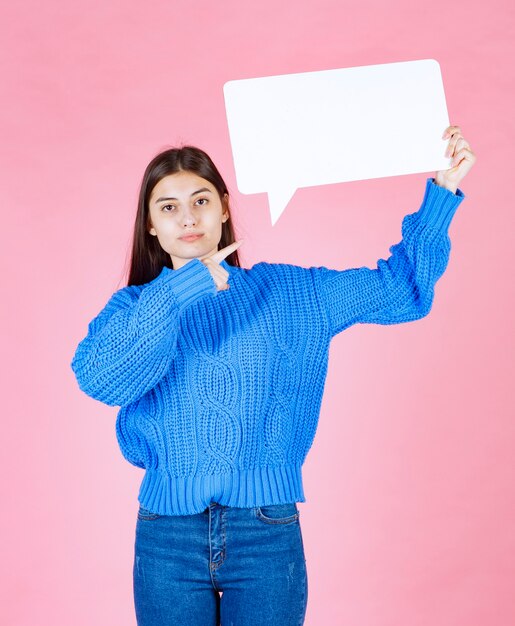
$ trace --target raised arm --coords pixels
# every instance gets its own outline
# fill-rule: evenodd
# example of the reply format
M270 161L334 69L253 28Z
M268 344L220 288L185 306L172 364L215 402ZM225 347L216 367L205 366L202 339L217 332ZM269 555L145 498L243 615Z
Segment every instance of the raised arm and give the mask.
M451 245L448 233L448 227L457 208L465 197L459 188L455 193L436 184L433 178L428 178L422 205L417 212L405 216L402 222L402 241L390 247L391 256L387 260L379 259L375 270L366 267L337 270L322 267L314 268L320 291L323 305L326 309L332 336L357 323L395 324L416 320L428 314L432 305L435 284L445 270L448 262Z
M104 309L89 323L87 336L79 343L71 364L80 388L88 395L106 404L123 406L136 400L150 390L163 378L176 354L178 331L178 319L181 311L202 296L209 294L216 295L217 288L209 269L196 257L175 271L164 266L158 277L144 286L125 287L113 294Z

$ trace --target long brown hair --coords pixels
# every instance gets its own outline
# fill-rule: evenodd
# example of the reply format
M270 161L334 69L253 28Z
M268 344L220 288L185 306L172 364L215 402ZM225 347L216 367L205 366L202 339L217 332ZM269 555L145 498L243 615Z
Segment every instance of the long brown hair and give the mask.
M207 180L216 188L224 209L229 212L229 219L222 223L222 231L218 249L223 248L236 241L230 213L229 194L227 187L220 173L207 153L199 148L189 145L185 145L181 147L168 149L156 155L149 163L144 173L139 193L137 212L135 220L128 280L127 285L141 285L151 281L158 276L165 265L173 270L173 264L169 254L161 246L156 236L151 235L148 231L150 224L149 199L155 185L164 177L182 171L191 172ZM228 264L240 267L237 249L225 258ZM223 195L227 193L227 200Z

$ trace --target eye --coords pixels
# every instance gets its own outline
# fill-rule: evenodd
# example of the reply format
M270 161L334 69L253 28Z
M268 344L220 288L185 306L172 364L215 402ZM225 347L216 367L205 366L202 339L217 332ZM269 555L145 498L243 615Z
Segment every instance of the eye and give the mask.
M201 200L204 204L200 205L203 206L210 201L206 198L200 198L195 202L200 202ZM161 207L161 211L163 211L168 208L175 208L175 205L169 205L169 204ZM170 211L166 211L164 212L168 212Z

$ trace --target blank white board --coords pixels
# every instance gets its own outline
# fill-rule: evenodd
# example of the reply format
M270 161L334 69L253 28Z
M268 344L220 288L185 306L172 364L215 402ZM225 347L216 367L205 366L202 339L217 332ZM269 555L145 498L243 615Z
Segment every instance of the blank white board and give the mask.
M238 188L242 193L249 194L264 192L268 194L272 225L276 223L297 188L447 169L451 166L451 159L444 156L448 141L441 138L449 122L439 62L433 59L419 60L227 81L223 87L227 118Z

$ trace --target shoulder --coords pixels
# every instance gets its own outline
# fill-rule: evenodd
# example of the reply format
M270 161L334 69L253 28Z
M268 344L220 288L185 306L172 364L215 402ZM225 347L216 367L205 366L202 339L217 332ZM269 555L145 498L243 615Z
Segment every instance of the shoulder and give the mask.
M254 264L251 268L246 270L247 272L254 271L258 271L267 273L286 274L293 274L309 276L321 268L313 266L303 266L289 263L269 262L262 261Z
M311 286L316 279L315 276L319 268L313 267L306 267L289 263L277 263L262 261L254 264L248 269L244 270L250 278L263 281L270 281L284 287L293 286Z
M308 268L288 263L270 262L265 261L261 261L254 264L248 269L244 270L247 272L252 272L276 274L286 273L293 272L301 273L307 271Z
M139 299L143 286L139 285L128 285L130 286L125 286L115 291L110 297L106 305L106 308L111 309L120 309L128 307Z
M111 297L111 301L120 303L121 304L134 302L138 300L144 290L158 286L174 271L166 266L163 266L156 277L142 284L133 284L122 287L113 293Z

